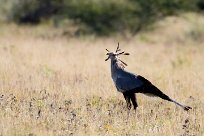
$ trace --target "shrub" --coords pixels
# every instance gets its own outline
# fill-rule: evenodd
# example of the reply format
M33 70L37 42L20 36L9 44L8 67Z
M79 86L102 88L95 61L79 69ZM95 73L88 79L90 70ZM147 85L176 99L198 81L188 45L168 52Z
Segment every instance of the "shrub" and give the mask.
M125 30L129 30L133 33L143 30L149 25L155 21L163 17L176 14L182 11L198 11L203 9L203 0L188 1L180 0L125 0L16 0L10 13L11 19L12 20L18 23L39 23L43 19L51 18L54 16L60 16L60 19L70 19L74 20L78 24L82 24L86 26L86 30L100 34L109 34L112 32L120 32Z
M19 0L14 3L11 14L11 20L12 20L18 23L39 23L42 18L48 18L54 15L60 7L61 6L60 1L60 0L56 1L58 0Z

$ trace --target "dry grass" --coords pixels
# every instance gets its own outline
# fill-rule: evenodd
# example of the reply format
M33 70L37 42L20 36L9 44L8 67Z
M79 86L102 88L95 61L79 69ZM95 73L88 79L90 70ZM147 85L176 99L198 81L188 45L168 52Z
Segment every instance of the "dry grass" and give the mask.
M0 46L0 135L105 135L136 135L140 136L149 135L180 135L184 136L191 135L201 136L204 135L204 69L204 47L202 42L190 40L186 41L169 39L170 36L176 36L177 33L171 32L167 29L161 36L159 28L151 33L147 34L142 34L136 37L125 39L120 37L99 39L95 38L69 38L61 36L59 30L37 27L18 27L14 25L1 25ZM186 112L173 104L162 100L158 98L152 98L139 94L137 95L139 106L136 113L132 110L128 119L126 105L122 95L116 91L110 76L110 64L104 61L106 52L105 48L114 50L118 40L120 41L121 47L126 51L131 53L131 56L123 57L123 59L129 66L125 69L142 75L150 80L167 94L182 103L184 103L193 107L192 111ZM185 37L180 37L186 39L188 35ZM180 31L176 28L175 31ZM165 37L167 32L168 37ZM154 37L151 37L153 33Z

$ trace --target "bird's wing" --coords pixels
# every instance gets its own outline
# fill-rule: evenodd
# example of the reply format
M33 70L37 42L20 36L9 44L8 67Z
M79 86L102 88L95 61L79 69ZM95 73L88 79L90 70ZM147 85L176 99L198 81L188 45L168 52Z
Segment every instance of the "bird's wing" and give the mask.
M144 85L145 83L143 79L142 80L141 76L135 75L131 73L123 71L126 73L118 75L117 79L116 80L116 86L119 90L128 91L135 89Z

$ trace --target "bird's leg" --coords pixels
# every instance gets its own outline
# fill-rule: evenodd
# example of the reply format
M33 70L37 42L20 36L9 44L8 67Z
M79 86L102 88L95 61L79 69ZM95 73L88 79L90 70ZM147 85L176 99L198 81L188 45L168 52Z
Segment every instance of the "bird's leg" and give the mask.
M128 93L123 93L124 97L126 101L128 110L127 113L127 120L129 120L130 111L131 107L130 96Z
M128 110L132 109L131 108L130 95L126 93L123 93L124 97L126 101Z
M133 92L130 96L130 98L134 107L135 112L137 107L138 107L135 94Z
M128 111L127 112L127 120L129 120L130 112L130 110L132 106L130 102L130 94L128 93L123 93L123 95L127 104Z

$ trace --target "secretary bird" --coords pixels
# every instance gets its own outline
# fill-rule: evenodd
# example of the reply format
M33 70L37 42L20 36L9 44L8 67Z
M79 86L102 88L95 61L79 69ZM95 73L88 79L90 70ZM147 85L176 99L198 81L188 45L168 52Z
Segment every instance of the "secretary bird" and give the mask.
M149 81L143 77L139 75L134 74L129 72L124 69L127 64L120 59L119 56L122 55L129 55L129 53L121 52L120 53L121 49L119 49L119 42L117 48L115 52L111 52L107 49L106 49L108 57L105 61L109 60L110 58L111 62L111 75L114 83L116 87L119 92L123 93L125 99L127 104L127 108L130 110L133 104L135 111L138 106L137 104L136 97L135 93L141 93L145 94L149 96L156 96L168 101L172 102L181 107L185 110L187 111L192 108L188 106L185 106L172 99L155 86ZM132 101L132 105L131 103Z

